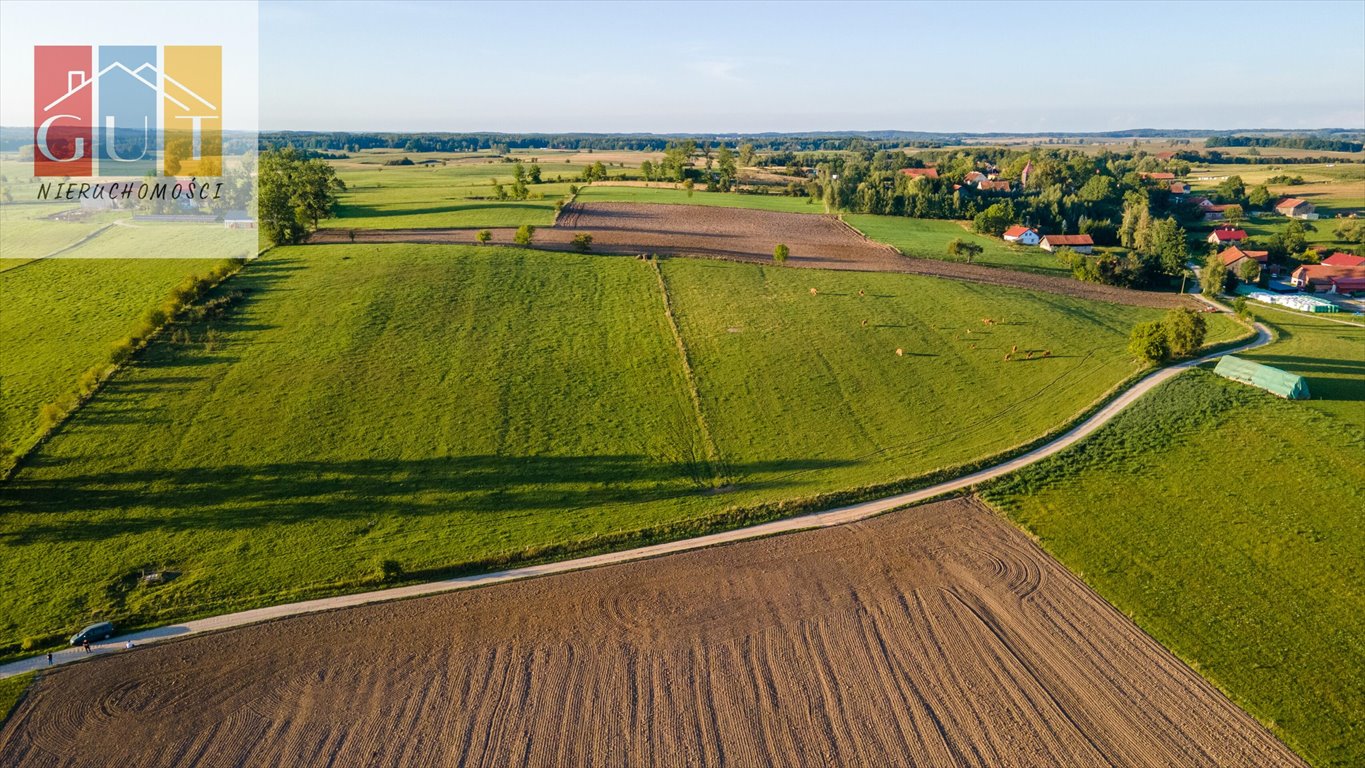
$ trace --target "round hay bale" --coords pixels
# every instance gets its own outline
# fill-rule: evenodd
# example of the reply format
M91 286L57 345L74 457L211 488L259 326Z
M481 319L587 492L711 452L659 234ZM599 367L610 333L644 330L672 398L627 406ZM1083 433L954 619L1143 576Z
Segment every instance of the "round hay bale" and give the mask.
M898 356L903 356L904 352L903 348L897 348L894 353Z
M810 295L815 296L818 294L818 290L814 287L813 287L809 289L810 293Z

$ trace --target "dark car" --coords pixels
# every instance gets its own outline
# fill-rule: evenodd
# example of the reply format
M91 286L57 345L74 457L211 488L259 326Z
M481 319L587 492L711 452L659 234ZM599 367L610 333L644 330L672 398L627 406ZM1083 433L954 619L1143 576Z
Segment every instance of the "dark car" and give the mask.
M109 622L102 622L96 624L90 625L71 637L69 643L72 646L76 646L88 641L92 643L109 638L114 635L115 629L113 624Z

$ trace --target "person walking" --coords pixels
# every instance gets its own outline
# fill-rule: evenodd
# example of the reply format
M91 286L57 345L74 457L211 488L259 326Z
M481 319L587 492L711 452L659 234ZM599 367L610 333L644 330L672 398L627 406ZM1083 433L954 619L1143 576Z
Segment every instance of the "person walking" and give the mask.
M83 649L87 653L91 653L92 651L90 643L88 639L83 639L82 644Z
M51 666L53 663L53 653L49 651L46 655L46 660L48 665Z

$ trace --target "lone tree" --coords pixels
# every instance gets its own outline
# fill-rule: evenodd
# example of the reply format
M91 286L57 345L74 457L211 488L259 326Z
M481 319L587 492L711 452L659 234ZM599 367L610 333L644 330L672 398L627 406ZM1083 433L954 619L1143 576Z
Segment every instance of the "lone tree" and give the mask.
M974 258L980 255L984 250L983 246L976 243L966 242L960 238L956 238L947 245L947 250L950 255L961 257L969 264L973 262Z
M1138 323L1131 332L1128 350L1133 357L1144 363L1153 364L1160 362L1166 359L1169 353L1167 345L1165 330L1160 322L1156 321Z
M572 247L576 250L582 252L587 252L591 250L591 245L594 237L588 233L577 233L572 240Z
M1201 286L1201 293L1206 297L1215 298L1221 294L1225 287L1227 276L1227 268L1218 254L1214 253L1207 258L1203 271L1200 276Z
M1186 357L1196 352L1204 342L1206 331L1206 322L1203 315L1188 308L1181 307L1172 310L1166 314L1161 323L1167 349L1170 355L1178 357Z
M491 231L485 229L479 231L476 236L477 242L482 245L487 244L492 239Z
M528 246L532 244L536 228L531 225L521 225L516 232L514 238L514 242L519 245Z
M781 264L785 262L790 253L789 247L783 243L778 243L774 249L773 258L776 263Z

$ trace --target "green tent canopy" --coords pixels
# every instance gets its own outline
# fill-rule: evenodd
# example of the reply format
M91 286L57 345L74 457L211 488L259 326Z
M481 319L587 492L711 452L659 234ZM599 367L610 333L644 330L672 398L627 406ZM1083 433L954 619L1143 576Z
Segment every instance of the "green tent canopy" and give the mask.
M1214 370L1218 375L1253 386L1264 389L1279 396L1289 399L1309 399L1310 395L1306 379L1301 376L1276 368L1233 356L1228 355L1221 358Z

